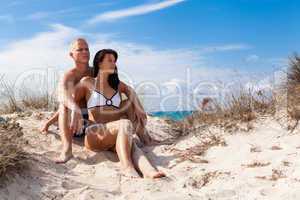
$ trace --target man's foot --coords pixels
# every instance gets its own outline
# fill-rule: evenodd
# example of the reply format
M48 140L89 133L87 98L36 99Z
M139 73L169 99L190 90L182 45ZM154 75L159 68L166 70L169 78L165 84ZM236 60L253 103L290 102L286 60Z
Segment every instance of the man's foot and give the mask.
M128 167L124 169L123 170L123 175L129 178L140 178L139 174L137 172L134 167Z
M55 162L55 163L59 164L63 164L70 160L73 156L72 152L62 152L58 158L54 160Z
M48 132L48 127L49 129L48 123L46 123L40 128L40 132L44 134L47 134Z
M153 171L152 171L148 173L144 174L144 178L151 178L152 179L165 177L167 175L165 173L160 171L155 170Z

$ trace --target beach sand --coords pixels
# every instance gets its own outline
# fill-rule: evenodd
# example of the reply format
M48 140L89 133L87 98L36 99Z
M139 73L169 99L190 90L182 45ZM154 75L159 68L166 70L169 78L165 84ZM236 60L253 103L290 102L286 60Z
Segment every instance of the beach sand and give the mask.
M29 169L25 168L17 173L10 174L9 179L0 190L0 200L33 200L37 199L48 200L90 200L94 199L101 200L110 199L151 200L155 199L166 200L171 200L230 199L300 199L300 168L300 136L298 128L291 134L274 118L268 117L257 119L249 132L239 131L227 133L212 126L209 131L199 129L183 137L178 138L172 145L144 146L143 150L158 169L166 173L167 177L153 180L140 178L132 179L122 176L119 162L115 153L106 151L97 153L86 150L80 140L76 140L73 146L74 158L65 164L54 164L53 159L60 153L61 143L56 126L50 128L49 134L45 135L38 132L41 125L51 113L38 111L32 114L21 116L17 114L8 115L12 118L16 118L23 128L24 137L29 143L23 148L31 155ZM165 120L149 116L147 127L153 137L160 140L167 139L172 139L173 135L169 125ZM218 137L222 142L213 145L200 155L193 155L192 159L187 159L185 151L203 143L207 144L212 136Z

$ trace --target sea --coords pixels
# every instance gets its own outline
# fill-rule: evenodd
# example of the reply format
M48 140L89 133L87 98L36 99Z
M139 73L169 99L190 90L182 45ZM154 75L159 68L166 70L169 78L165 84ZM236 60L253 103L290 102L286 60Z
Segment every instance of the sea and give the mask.
M194 112L192 111L157 111L155 112L150 112L148 113L152 116L163 118L167 118L175 121L179 121L184 119L186 117L192 114Z

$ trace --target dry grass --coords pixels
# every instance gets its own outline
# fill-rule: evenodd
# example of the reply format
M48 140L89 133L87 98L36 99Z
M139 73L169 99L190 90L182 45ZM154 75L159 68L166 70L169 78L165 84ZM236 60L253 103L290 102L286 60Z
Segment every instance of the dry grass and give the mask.
M211 136L206 136L206 138L202 140L199 140L199 144L196 145L186 149L182 150L174 149L176 148L171 149L171 152L173 152L175 156L179 158L176 163L180 163L185 161L188 160L195 163L202 163L206 164L209 162L206 160L200 159L199 156L201 156L205 155L206 151L210 148L214 146L226 146L226 144L224 140L221 137L213 135L209 135Z
M191 177L186 181L188 182L183 185L184 189L188 185L194 188L200 189L206 186L212 182L215 179L219 177L224 175L228 176L232 173L228 172L225 172L213 171L211 172L207 172L199 176Z
M292 163L288 161L282 161L283 166L290 167L290 166Z
M9 83L4 81L5 80L1 80L0 83L0 87L4 90L1 92L1 96L6 100L5 102L1 102L1 106L0 111L2 113L10 113L17 112L21 111L21 110L17 104L17 101L15 97L14 90L12 86L13 85Z
M246 124L246 128L241 128L246 131L247 131L253 128L250 122L262 115L274 115L276 111L276 107L287 107L288 116L292 119L296 120L296 124L288 128L293 130L298 126L300 118L300 57L296 54L290 58L286 81L276 91L272 91L273 93L268 95L261 91L256 92L249 90L241 89L239 93L232 94L228 94L228 98L223 103L209 98L205 98L202 103L202 105L211 104L214 109L210 112L201 111L197 111L182 121L173 126L180 131L182 135L188 134L191 128L202 125L207 127L211 125L221 127L230 132L239 130L242 123ZM284 106L280 104L284 102Z
M291 118L297 120L297 122L300 118L300 68L300 57L296 54L291 58L290 58L288 71L287 72L287 79L285 84L284 87L287 93L287 107L288 113Z
M272 169L272 174L269 176L256 176L256 178L266 180L273 181L277 181L279 179L286 178L286 175L284 175L283 171L276 169Z
M196 127L201 127L202 130L208 127L213 126L223 128L227 131L231 132L239 130L246 131L253 129L251 122L259 116L264 115L274 115L275 111L276 101L273 95L265 95L262 91L254 92L248 90L246 91L244 90L237 94L231 94L227 99L225 103L218 102L210 99L210 104L213 104L214 110L209 112L201 111L196 111L190 116L181 121L174 125L175 129L180 130L182 135L187 135L193 129Z
M246 168L250 168L263 167L268 166L272 163L268 162L263 162L255 161L249 164L243 165L242 166L248 167Z
M1 80L0 85L0 86L4 90L0 93L4 100L4 102L1 102L0 113L3 114L8 114L16 112L20 112L25 110L38 109L48 110L50 111L57 110L58 106L58 103L56 99L53 94L50 94L48 90L44 90L43 92L32 92L34 91L26 89L25 87L16 91L15 90L12 84L6 81ZM16 93L20 94L19 95L19 99L16 98Z
M22 102L22 106L26 108L37 109L44 109L53 111L58 109L58 103L56 99L56 98L53 97L53 95L49 95L46 91L44 94L38 95L28 94L24 93L24 94L21 101Z
M4 175L8 170L13 169L19 168L22 166L24 166L27 156L22 147L23 147L25 143L22 137L23 136L22 129L19 125L19 124L13 121L9 120L8 121L1 118L0 127L0 144L1 142L0 149L0 177Z

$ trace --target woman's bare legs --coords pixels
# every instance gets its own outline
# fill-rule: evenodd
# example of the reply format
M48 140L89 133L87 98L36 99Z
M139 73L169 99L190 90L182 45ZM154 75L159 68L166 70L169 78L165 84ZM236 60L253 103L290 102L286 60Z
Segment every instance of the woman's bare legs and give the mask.
M126 119L121 119L123 120L119 120L119 129L117 137L116 146L116 151L120 160L123 169L126 175L134 178L139 176L134 167L134 165L132 159L132 139L133 129L132 125L130 121Z
M133 144L133 151L132 155L134 163L141 172L142 173L144 178L159 178L167 176L163 173L164 172L159 171L155 168L152 165L144 153L142 149L141 150L133 140L132 146Z
M136 172L135 167L140 170L145 178L160 178L166 175L153 167L142 150L138 147L132 137L133 127L131 121L127 119L122 119L117 121L107 123L105 126L101 124L96 124L89 127L86 130L85 146L89 149L95 151L107 150L116 144L116 151L118 156L125 175L131 177L138 177L138 173Z
M116 151L125 175L129 177L134 178L139 177L139 176L134 167L132 159L132 133L133 129L130 121L126 119L122 119L117 121L107 123L105 126L102 124L95 124L91 126L86 129L85 146L89 149L93 151L97 151L106 150L110 148L115 145L116 147Z
M40 130L41 132L47 134L48 132L48 128L53 124L58 121L59 114L59 110L57 111L53 114L49 120L46 120L48 121L44 123Z
M159 171L156 168L155 169L147 158L142 149L139 148L137 144L137 140L135 138L132 142L132 158L136 167L140 170L144 177L151 178L158 178L163 177L166 175L164 173ZM149 136L145 127L145 123L140 121L136 120L133 107L132 106L128 100L126 103L125 101L125 106L128 106L126 112L127 110L126 114L128 118L132 123L136 134L138 135L141 140L143 138L147 140L142 141L147 144L153 144L157 142Z

